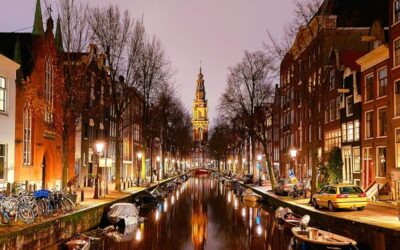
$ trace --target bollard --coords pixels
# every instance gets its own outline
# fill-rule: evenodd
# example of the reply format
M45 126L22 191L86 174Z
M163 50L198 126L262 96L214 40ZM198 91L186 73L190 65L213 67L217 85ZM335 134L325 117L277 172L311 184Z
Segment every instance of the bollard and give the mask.
M81 200L83 203L84 199L84 190L81 190Z
M27 179L25 182L25 191L28 191L29 187L29 182Z
M33 191L37 191L37 184L35 184L37 183L33 184Z
M32 191L32 187L33 188L32 184L29 184L29 193L33 192Z
M124 181L123 183L123 190L127 189L126 188L126 185Z
M86 174L83 178L83 186L86 187L87 187L87 183Z
M8 182L7 185L6 193L7 197L10 197L11 195L11 183Z
M99 193L99 197L102 197L102 188L99 184L99 189L98 187Z

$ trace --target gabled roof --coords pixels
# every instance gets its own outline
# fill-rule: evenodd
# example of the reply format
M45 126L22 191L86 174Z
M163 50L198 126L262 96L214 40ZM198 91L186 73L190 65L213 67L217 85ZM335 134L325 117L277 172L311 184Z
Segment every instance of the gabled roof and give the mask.
M0 32L0 53L12 60L20 64L22 68L23 75L26 76L30 74L32 70L34 65L34 61L32 51L32 33L4 33Z
M370 27L373 21L377 19L382 21L384 27L388 27L388 16L389 12L388 7L388 0L325 0L320 7L315 15L315 16L322 15L336 15L337 19L336 23L337 27Z

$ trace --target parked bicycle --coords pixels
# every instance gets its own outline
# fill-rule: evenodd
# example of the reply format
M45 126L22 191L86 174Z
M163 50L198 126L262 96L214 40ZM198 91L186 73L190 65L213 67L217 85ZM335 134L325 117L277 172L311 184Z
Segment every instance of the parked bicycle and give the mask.
M288 193L288 195L291 199L306 198L306 190L303 188L299 189L298 187L297 189L297 185L294 185L293 188L293 190Z
M0 204L0 214L1 218L0 222L6 224L10 222L13 217L16 222L19 219L26 223L30 223L33 222L35 217L34 212L32 208L28 203L24 203L20 200L17 198L1 197Z

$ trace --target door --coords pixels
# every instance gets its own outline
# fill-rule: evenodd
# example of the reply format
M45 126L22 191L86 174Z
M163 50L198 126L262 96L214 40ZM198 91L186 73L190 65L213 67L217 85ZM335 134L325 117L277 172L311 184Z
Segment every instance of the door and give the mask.
M42 162L42 189L46 189L46 157L44 154Z

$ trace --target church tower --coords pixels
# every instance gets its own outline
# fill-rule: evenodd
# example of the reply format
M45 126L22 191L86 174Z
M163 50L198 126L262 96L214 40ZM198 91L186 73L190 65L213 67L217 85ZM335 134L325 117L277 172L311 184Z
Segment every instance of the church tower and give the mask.
M193 102L193 116L192 123L194 150L193 160L196 165L201 167L205 162L205 153L208 140L208 127L209 123L208 118L208 110L206 97L206 93L204 85L204 81L201 66L200 71L198 76L196 89L195 98Z

